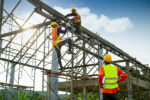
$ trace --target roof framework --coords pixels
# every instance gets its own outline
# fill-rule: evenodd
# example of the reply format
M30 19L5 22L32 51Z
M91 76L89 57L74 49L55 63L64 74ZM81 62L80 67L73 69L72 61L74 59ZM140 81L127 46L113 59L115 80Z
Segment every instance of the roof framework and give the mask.
M0 50L1 58L0 56L1 64L1 68L4 70L0 72L0 75L5 76L3 75L7 76L4 78L5 82L1 82L0 85L6 87L6 86L11 87L23 88L23 87L35 90L37 81L36 82L36 78L40 73L42 76L41 82L42 81L43 100L44 100L44 91L47 91L47 99L50 94L50 91L54 91L51 86L49 81L50 81L49 77L58 77L59 81L58 82L59 86L58 87L59 91L66 91L66 99L68 94L71 94L71 100L73 100L77 93L83 93L84 100L89 97L91 93L99 93L99 87L97 79L98 74L98 70L100 66L103 62L103 55L107 53L113 54L111 55L118 60L111 62L115 65L121 68L131 76L123 83L120 86L122 90L121 92L127 92L129 97L132 98L132 94L137 93L145 93L150 94L150 68L146 65L143 64L135 58L131 56L110 42L106 40L99 35L83 27L82 33L80 36L71 30L66 34L68 35L63 37L66 38L70 37L74 41L79 36L81 40L73 44L75 54L71 55L67 55L67 50L68 46L66 44L61 51L62 53L62 58L63 66L65 66L65 72L51 70L52 68L52 63L58 58L52 59L52 40L50 36L51 34L51 29L50 25L51 21L55 18L61 21L65 21L67 24L68 18L64 19L62 14L43 2L39 0L28 0L28 2L34 5L35 9L29 14L27 18L23 19L22 20L19 16L15 16L15 12L17 8L22 2L22 0L18 1L15 6L10 13L5 9L4 9L2 4L3 0L1 0L1 10L0 14L2 17L0 28L1 28L1 32L0 36L1 40L0 42L2 45ZM31 20L35 13L44 18L40 23L36 24L32 24ZM31 83L27 86L22 85L21 80L26 77L24 76L28 76ZM139 79L137 71L141 71L142 74L139 76L143 78ZM55 93L56 100L60 99L57 93ZM134 69L136 71L131 71ZM87 91L89 93L87 96Z

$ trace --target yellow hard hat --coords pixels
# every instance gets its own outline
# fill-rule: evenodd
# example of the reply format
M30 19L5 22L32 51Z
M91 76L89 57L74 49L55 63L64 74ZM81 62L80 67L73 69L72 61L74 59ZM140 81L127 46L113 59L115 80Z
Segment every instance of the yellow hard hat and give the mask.
M106 54L103 59L104 59L104 61L108 62L112 62L112 58L111 55L107 54Z
M75 7L74 9L73 7L71 11L76 11Z
M55 22L51 22L51 26L57 25L57 23Z

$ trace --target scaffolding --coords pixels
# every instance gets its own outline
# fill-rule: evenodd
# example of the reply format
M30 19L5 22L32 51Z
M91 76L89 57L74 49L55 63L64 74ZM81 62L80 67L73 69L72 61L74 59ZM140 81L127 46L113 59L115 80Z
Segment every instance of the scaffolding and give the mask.
M68 56L67 51L67 44L61 49L62 57L62 61L65 71L62 72L59 68L56 53L52 46L51 31L50 22L57 18L60 22L64 20L67 24L69 19L63 17L64 15L59 12L40 0L30 0L26 1L19 0L12 9L13 10L9 11L3 7L4 5L4 0L0 0L0 63L0 68L2 69L0 72L0 77L5 81L1 82L0 80L0 85L3 90L7 90L9 94L5 96L12 100L13 96L12 91L13 93L14 88L21 88L25 90L30 90L31 95L35 95L37 86L38 88L40 83L42 85L39 91L42 91L42 100L61 100L58 92L61 91L66 94L62 96L67 100L78 100L78 95L82 94L83 100L94 100L98 98L102 100L102 96L101 89L98 83L98 73L99 69L103 64L103 56L108 53L118 60L111 62L115 65L119 67L125 71L129 76L125 82L118 84L121 89L120 93L126 93L129 100L133 100L134 99L139 100L139 98L134 97L134 94L145 94L145 100L148 100L150 97L150 69L148 65L143 64L116 46L103 38L99 35L83 27L82 28L82 34L80 35L76 34L73 30L70 30L64 38L70 37L73 41L77 38L80 37L81 40L73 43L73 51L76 53ZM34 9L30 9L30 12L27 17L23 18L19 16L15 15L15 13L18 9L24 2L28 3ZM32 23L33 16L40 16L41 20L36 24ZM94 98L90 96L94 93L96 93Z

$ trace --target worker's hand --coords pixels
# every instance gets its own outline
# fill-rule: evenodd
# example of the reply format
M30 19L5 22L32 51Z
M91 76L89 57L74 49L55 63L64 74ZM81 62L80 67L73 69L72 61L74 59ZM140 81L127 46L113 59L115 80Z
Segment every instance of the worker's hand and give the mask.
M119 84L119 81L115 82L118 84Z
M67 26L68 29L71 30L71 27Z
M66 24L66 23L63 23L64 27L68 26Z
M65 16L61 17L64 19L65 19Z
M100 85L100 88L103 88L103 85Z

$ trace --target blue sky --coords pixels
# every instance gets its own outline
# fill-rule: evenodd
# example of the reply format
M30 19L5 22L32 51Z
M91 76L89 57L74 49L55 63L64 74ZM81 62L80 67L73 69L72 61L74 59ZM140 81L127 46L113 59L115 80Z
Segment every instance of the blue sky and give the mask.
M110 18L128 17L131 21L133 25L133 28L129 29L124 32L116 33L117 34L113 33L113 34L105 32L104 32L100 34L104 37L103 38L107 39L116 45L123 50L139 60L144 63L149 63L150 65L150 0L73 0L58 0L52 1L54 0L49 0L49 5L56 6L60 6L64 8L79 7L77 8L88 7L91 11L91 12L96 14L99 15L103 14L109 17ZM46 0L45 0L46 2L48 1Z
M113 33L109 32L102 31L98 31L102 37L106 39L125 51L126 52L130 54L131 56L135 57L142 62L146 64L150 64L150 18L150 0L42 0L45 2L49 5L53 7L55 6L64 8L70 8L75 7L80 8L84 8L86 7L90 9L90 12L98 16L102 15L102 14L112 19L127 17L132 22L133 26L133 27L126 30L122 32ZM17 15L22 15L27 12L31 12L32 11L34 7L25 0L23 0L23 1L16 12ZM18 0L6 0L5 3L5 8L9 10L15 5Z

